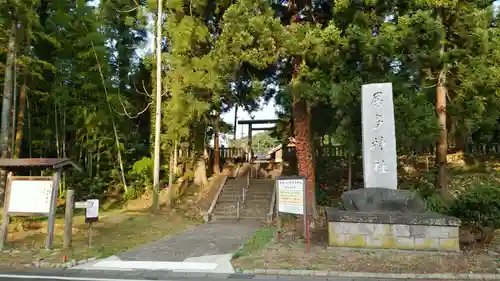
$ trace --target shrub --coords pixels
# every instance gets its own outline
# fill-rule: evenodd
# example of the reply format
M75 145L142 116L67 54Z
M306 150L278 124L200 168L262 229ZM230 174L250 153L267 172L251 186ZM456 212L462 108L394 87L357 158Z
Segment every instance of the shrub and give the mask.
M141 196L146 190L146 189L152 185L151 177L153 166L153 159L146 157L144 157L134 163L131 170L129 172L129 187L128 191L124 194L123 199L128 200L135 199Z
M500 187L494 185L489 183L488 184L482 183L477 183L464 192L454 201L450 205L448 213L453 216L460 218L464 224L476 225L493 229L500 227Z
M144 193L144 189L136 187L130 187L123 195L123 200L127 201L129 200L133 200L138 198Z
M427 211L434 212L442 214L448 214L449 212L449 208L442 198L440 194L438 193L434 193L425 197L424 198L425 205Z

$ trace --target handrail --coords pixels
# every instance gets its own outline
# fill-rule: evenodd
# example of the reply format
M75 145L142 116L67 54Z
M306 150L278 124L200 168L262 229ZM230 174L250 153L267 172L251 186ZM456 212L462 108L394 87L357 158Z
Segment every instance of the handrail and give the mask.
M241 166L242 165L238 165L237 168L235 175L235 179L236 178L238 177Z
M207 222L210 220L216 204L220 195L225 184L227 179L227 176L224 176L224 178L209 208L207 212L205 213L204 218L205 222Z
M250 186L250 182L252 167L250 164L250 169L248 173L247 172L246 180L246 184L243 189L242 192L242 202L244 206L246 198L246 193L248 190Z
M267 217L268 224L269 223L271 223L273 219L274 215L274 211L276 206L275 207L276 201L276 185L275 183L273 190L272 198L269 210Z
M240 201L238 198L238 201L236 203L236 219L239 220L240 216Z

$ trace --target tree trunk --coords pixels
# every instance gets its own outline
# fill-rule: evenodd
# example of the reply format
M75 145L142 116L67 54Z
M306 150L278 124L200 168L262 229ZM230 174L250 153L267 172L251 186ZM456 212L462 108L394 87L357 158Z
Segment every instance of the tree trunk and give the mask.
M10 140L11 118L11 112L13 93L13 87L14 69L13 69L15 57L16 47L16 22L12 20L11 32L9 38L5 68L4 84L2 104L2 108L0 130L0 149L1 157L4 158L9 157L9 144Z
M23 77L23 83L21 86L19 93L19 110L17 113L17 120L15 138L15 146L16 150L15 151L14 158L19 158L20 156L23 136L24 120L24 116L26 105L26 98L27 76L27 70ZM26 35L27 36L26 51L25 55L27 56L29 52L30 47L30 43L29 28Z
M440 189L442 195L444 199L449 199L450 196L447 184L447 151L448 147L447 143L446 108L446 99L447 95L446 80L446 70L442 69L439 74L436 89L436 112L438 117L438 121L440 126L440 134L438 140L436 144L436 163L438 170L437 181L437 185Z
M1 158L5 158L9 157L10 130L11 128L11 107L13 91L13 70L16 48L16 23L13 19L9 37L6 62L5 67L4 85L2 103L2 107L0 129L0 150ZM6 170L2 169L0 172L0 196L3 206L3 194L5 190L6 178Z
M176 171L177 163L177 140L175 140L174 143L170 157L169 166L169 195L169 205L173 206L172 205L175 198L176 198L175 193L176 193L173 187L174 187L174 179L177 175Z
M350 150L348 150L348 190L352 190L352 155Z
M199 155L197 159L195 164L194 173L194 180L193 180L195 184L202 187L202 188L207 186L208 184L207 173L206 175L207 170L205 161L205 157L203 155Z
M17 87L17 48L14 54L13 79L13 92L11 122L11 131L9 139L10 139L10 156L13 157L16 150L14 139L16 132L16 127L17 105L17 95L18 97Z
M312 112L311 107L308 103L307 106L307 113L308 123L307 125L309 129L309 141L310 147L309 149L311 154L312 160L312 172L314 176L313 185L313 190L311 195L312 207L312 214L314 219L320 218L319 217L318 211L317 209L316 190L315 175L316 177L315 171L315 167L317 167L316 160L316 149L318 140L315 136L311 129L312 119Z
M304 100L301 100L296 97L293 97L292 112L294 123L294 131L296 147L296 152L298 164L298 169L299 175L307 178L306 190L307 204L307 210L308 214L315 214L314 208L315 208L314 200L315 182L315 177L313 163L313 157L310 144L310 119L308 115L307 104Z
M216 124L214 130L214 154L213 173L215 174L219 174L220 172L220 150L219 131L220 114L218 110L216 117Z

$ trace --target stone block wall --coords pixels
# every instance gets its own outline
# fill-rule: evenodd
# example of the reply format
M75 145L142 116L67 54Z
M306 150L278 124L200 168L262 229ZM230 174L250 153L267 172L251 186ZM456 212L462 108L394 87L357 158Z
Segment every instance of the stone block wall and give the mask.
M420 225L398 224L388 224L369 222L342 222L328 221L329 245L334 246L361 248L374 248L393 249L416 250L458 251L459 251L459 230L458 226L452 225Z

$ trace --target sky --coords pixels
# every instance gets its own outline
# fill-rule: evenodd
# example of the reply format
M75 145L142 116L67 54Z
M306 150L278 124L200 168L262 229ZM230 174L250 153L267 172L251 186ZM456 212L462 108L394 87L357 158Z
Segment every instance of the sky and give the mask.
M254 112L252 112L252 117L253 116L255 120L264 119L276 119L277 117L275 111L276 106L273 99L268 104L260 103L261 109ZM234 108L228 112L222 115L221 116L224 121L230 124L234 124L234 116L235 112ZM248 125L238 125L237 130L237 139L243 136L247 136L248 129ZM240 108L238 111L238 120L251 120L252 118L248 112L244 111ZM265 124L261 125L254 125L262 128L269 127L273 127L273 124ZM253 135L263 131L254 131L252 135Z

